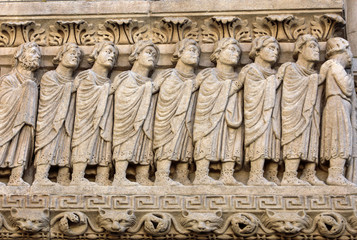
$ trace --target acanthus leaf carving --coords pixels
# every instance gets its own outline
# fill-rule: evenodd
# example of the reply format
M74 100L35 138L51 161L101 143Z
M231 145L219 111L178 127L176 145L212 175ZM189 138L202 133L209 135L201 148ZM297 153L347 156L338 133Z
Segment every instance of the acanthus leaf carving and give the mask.
M232 230L233 231L235 235L244 237L249 236L256 234L261 224L259 220L255 215L248 213L236 213L238 214L234 214L227 219L223 227L222 228L215 231L216 234L221 234L225 233L228 227L231 226Z
M32 21L26 21L22 22L5 22L1 24L0 31L0 46L11 47L18 46L23 43L32 41L37 43L37 44L42 46L46 44L45 39L46 39L45 30L41 28L41 25L36 23Z
M257 17L255 23L253 23L254 29L253 27L254 36L255 38L266 35L275 37L278 40L283 41L287 41L296 40L299 36L307 33L307 27L305 23L305 19L296 17L290 14L285 15L269 15L265 17Z
M108 20L103 24L99 25L98 37L98 41L101 41L105 40L114 42L116 44L132 44L136 42L135 33L143 26L143 22L141 21L136 20L129 18L131 19L112 19Z
M48 44L51 46L57 46L62 45L65 43L75 43L79 45L92 45L96 43L94 36L95 32L92 24L88 24L85 20L79 20L77 21L57 21L55 25L50 26L50 30L48 34Z
M251 32L248 26L248 20L243 20L237 17L211 17L213 18L206 19L201 27L202 31L202 35L203 37L202 41L206 43L212 43L217 41L223 38L231 37L241 42L251 41Z
M310 26L311 30L311 34L317 38L319 39L317 40L325 41L332 37L341 35L341 32L346 23L346 21L340 16L336 14L326 14L318 16L314 16L313 21L311 21Z

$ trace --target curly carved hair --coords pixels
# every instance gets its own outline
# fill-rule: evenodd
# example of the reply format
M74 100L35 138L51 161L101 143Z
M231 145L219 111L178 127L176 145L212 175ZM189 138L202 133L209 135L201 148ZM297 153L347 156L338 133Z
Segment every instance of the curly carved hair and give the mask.
M62 45L59 50L57 54L53 59L52 61L54 65L58 65L62 60L62 58L64 54L74 48L79 56L80 62L83 56L83 53L81 49L79 48L77 44L71 43L67 43L63 45Z
M211 62L216 63L216 62L221 51L226 48L229 44L234 44L238 46L239 52L240 54L241 52L241 50L239 44L237 40L233 38L222 38L222 39L215 43L214 50L210 57Z
M20 63L18 62L22 62L24 57L25 57L24 54L25 53L27 49L29 49L33 47L36 47L38 50L39 54L41 53L39 47L37 43L33 42L28 42L20 45L16 50L14 56L14 67L15 67Z
M309 34L307 34L299 36L295 44L293 52L293 59L296 60L298 59L299 53L303 46L309 41L315 41L318 45L318 40L313 36Z
M278 44L280 51L280 47L278 42L274 37L270 36L262 36L258 38L253 39L252 46L250 53L249 54L249 58L253 60L254 61L258 52L263 48L269 44L271 43L275 43Z
M201 50L200 47L196 41L192 39L184 39L176 43L175 48L175 50L171 59L171 62L175 64L179 59L184 50L187 46L193 45L197 47L200 54Z
M119 54L119 50L118 49L113 42L109 41L104 41L97 43L94 47L94 48L88 58L88 62L93 65L102 49L109 45L113 47L114 47L115 51L114 65L115 65Z
M132 66L137 59L139 55L146 47L150 46L154 48L156 50L157 54L155 60L155 65L156 65L159 59L159 56L160 52L157 46L150 40L141 40L137 42L132 46L131 53L129 56L129 62Z

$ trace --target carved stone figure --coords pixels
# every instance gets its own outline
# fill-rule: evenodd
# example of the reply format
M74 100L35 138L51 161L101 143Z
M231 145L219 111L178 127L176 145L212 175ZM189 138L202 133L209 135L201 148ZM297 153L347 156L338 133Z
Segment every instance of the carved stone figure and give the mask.
M59 166L57 181L59 184L68 185L70 181L70 168L71 146L75 109L75 93L78 86L78 82L74 82L73 73L79 65L81 59L82 53L79 47L75 44L71 43L67 43L61 47L57 55L52 62L57 66L56 70L50 71L44 74L41 80L40 87L40 95L37 120L36 131L35 154L36 152L35 162L36 172L34 184L45 185L55 185L48 178L48 172L51 166Z
M328 176L326 183L330 185L345 185L354 186L354 184L347 180L344 176L344 169L346 161L350 161L353 156L353 136L356 132L357 125L356 118L356 96L353 77L346 72L345 68L351 67L352 60L353 56L347 41L341 38L332 38L327 41L326 50L326 56L328 60L322 65L320 73L326 79L325 92L325 97L326 101L323 112L322 123L321 146L321 154L320 152L321 163L329 162Z
M267 210L265 214L262 217L262 222L267 228L275 231L278 233L291 237L295 235L308 228L312 224L312 220L303 210L295 212L283 211L279 211Z
M187 185L192 184L188 178L188 165L192 160L193 152L192 133L194 106L196 99L196 94L194 93L198 88L195 79L196 76L194 71L199 61L200 49L196 41L189 39L184 39L176 44L176 48L171 62L176 63L176 67L165 71L156 78L154 82L160 82L161 84L157 102L155 119L154 124L154 138L153 145L155 152L155 157L157 168L155 185L181 185L180 183ZM178 182L171 180L169 177L171 162L177 162L176 168L177 178Z
M196 165L196 170L194 184L203 184L208 185L213 184L242 185L233 176L235 164L242 165L242 134L243 106L242 91L237 92L242 88L242 84L238 79L238 75L234 70L240 58L241 51L237 41L232 38L224 38L216 43L214 50L211 56L211 61L216 63L216 68L211 68L205 69L198 74L196 81L200 88L197 100L193 133L194 143L194 158ZM210 162L222 162L222 166L220 178L218 181L208 176Z
M279 185L280 181L277 176L278 170L278 163L280 159L280 104L281 92L279 87L281 82L276 76L276 71L272 68L278 59L279 51L279 45L274 37L267 36L264 36L254 39L249 56L255 62L245 66L241 71L239 75L240 80L244 85L244 101L245 151L246 161L250 161L251 167L248 185ZM267 176L270 181L263 177L265 159L270 160L267 166Z
M180 220L182 226L186 229L193 232L202 233L207 233L212 232L222 227L223 224L222 211L210 212L198 212L188 211L184 210L182 213L182 217Z
M133 210L120 211L106 210L101 209L97 218L97 222L99 227L101 227L110 232L115 232L122 233L126 232L129 228L135 225L136 221L136 217L134 214Z
M114 123L113 136L113 158L115 165L115 173L113 185L153 185L153 183L149 178L149 171L150 167L153 163L153 152L152 148L153 132L153 127L155 100L156 96L152 96L157 90L152 81L148 76L157 64L159 56L159 49L150 41L139 41L133 46L132 51L129 57L129 61L133 66L131 70L120 74L114 79L115 99ZM126 172L129 162L136 165L136 182L129 181L126 177Z
M29 209L11 208L11 216L10 218L14 225L18 227L20 231L30 232L31 233L35 233L41 231L48 231L49 229L49 210L47 209Z
M319 61L319 46L316 38L307 34L299 37L295 44L293 56L297 63L285 63L279 68L278 77L282 79L283 85L281 105L282 116L282 138L281 143L283 147L283 156L285 164L285 170L281 185L324 185L324 183L317 178L315 168L318 161L319 143L320 113L321 115L320 104L322 90L321 86L322 80L313 68L316 62ZM297 171L301 160L305 162L303 173L300 179L297 178Z
M15 65L11 72L1 77L0 82L0 168L12 168L8 184L17 186L21 185L28 186L22 179L23 172L32 156L34 145L34 134L36 119L38 96L38 92L37 81L34 76L35 71L40 67L41 55L38 45L32 42L22 44L18 47L14 55L15 61Z
M85 179L84 176L87 165L97 165L97 173L95 181L100 185L110 185L109 178L109 167L111 163L112 153L112 136L113 114L113 88L111 88L111 82L108 75L115 64L118 56L118 49L112 42L104 41L97 43L89 57L89 62L94 64L91 69L79 73L74 81L79 83L77 90L75 122L72 143L72 157L73 171L71 185L79 185L88 184L89 180Z

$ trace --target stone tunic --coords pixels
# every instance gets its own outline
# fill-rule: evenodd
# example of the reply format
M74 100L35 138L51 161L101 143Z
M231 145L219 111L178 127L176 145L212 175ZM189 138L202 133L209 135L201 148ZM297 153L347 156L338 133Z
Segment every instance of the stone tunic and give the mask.
M254 161L260 159L270 159L276 162L280 160L280 105L281 91L276 91L280 84L280 81L275 77L276 72L272 69L265 69L254 63L244 66L239 75L239 76L244 84L244 104L245 146L246 161Z
M305 69L297 64L295 63L286 63L281 66L279 70L278 75L283 81L282 99L281 103L282 111L282 133L283 159L299 159L310 162L318 162L319 146L319 138L320 134L319 130L320 122L320 105L322 90L321 86L318 86L318 76L315 71Z
M153 163L153 151L152 147L153 133L153 125L155 101L156 94L153 97L153 84L150 78L141 76L131 71L127 71L120 74L115 78L114 83L117 87L115 94L114 128L113 131L113 157L114 161L127 161L131 163L143 165L149 165Z
M202 82L198 95L195 116L193 137L194 139L194 157L195 161L206 159L215 162L230 162L235 161L238 165L242 165L243 155L243 129L242 125L243 117L243 96L242 91L236 92L241 88L242 84L238 80L238 73L228 74L220 72L214 68L209 68L200 72L197 77L197 82Z
M109 95L110 85L110 79L105 77L101 77L89 69L78 74L77 78L80 83L77 90L76 103L76 109L74 129L72 143L72 163L85 163L92 165L108 166L111 162L111 158L113 115L113 110L112 95Z
M71 147L71 143L74 121L75 93L72 94L73 88L73 79L62 76L54 70L44 74L41 80L40 87L40 97L38 111L36 130L36 134L35 151L36 155L35 160L35 166L39 165L48 164L55 166L63 166L70 167Z
M332 60L330 60L323 64L330 64L329 70L327 73L325 89L325 96L326 102L323 113L322 122L321 147L320 155L321 157L321 163L328 161L332 158L340 158L350 160L352 156L353 144L353 133L356 131L352 128L356 126L356 123L352 124L352 114L356 114L355 110L356 101L353 77L347 74L345 70L339 72L342 73L337 76L333 75L331 68L344 68Z
M14 69L14 70L0 79L0 167L4 168L8 167L12 168L25 165L29 162L32 157L34 142L34 132L36 121L38 94L38 89L35 79L27 78Z
M156 112L154 124L154 137L155 161L166 160L185 162L191 162L193 151L192 134L194 106L196 98L195 89L195 75L184 75L175 69L171 69L165 71L156 78L158 82L162 82L156 108Z

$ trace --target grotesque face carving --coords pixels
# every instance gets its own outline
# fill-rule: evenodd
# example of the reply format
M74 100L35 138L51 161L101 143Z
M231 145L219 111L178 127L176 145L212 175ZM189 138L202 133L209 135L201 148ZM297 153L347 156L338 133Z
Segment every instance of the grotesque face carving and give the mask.
M301 57L308 61L314 62L319 61L319 50L320 52L319 46L317 42L312 40L309 40L303 45L300 51L300 53Z
M207 233L216 230L222 226L223 222L222 216L222 212L221 211L213 212L192 212L184 211L183 210L182 215L181 223L183 227L191 231L199 233Z
M24 209L12 208L11 211L11 215L13 223L22 231L34 233L43 230L48 230L49 221L49 217L48 215L49 213L47 209L43 210L33 209Z
M137 60L140 65L150 69L152 69L155 67L157 55L158 54L155 48L151 46L146 46L140 53Z
M180 59L184 64L192 66L197 66L199 62L199 59L200 51L196 45L190 44L185 47L180 57Z
M311 218L307 215L306 215L304 211L292 212L275 212L271 210L267 210L266 214L262 216L262 220L264 224L267 227L279 233L291 236L293 236L297 234L303 229L307 228L310 224L311 222Z
M277 43L273 42L272 42L261 48L257 56L259 56L262 60L271 64L275 64L278 58L279 50L279 46Z
M116 59L116 49L111 45L107 45L100 51L96 60L97 63L102 66L106 68L113 68Z
M128 228L132 227L135 223L136 222L136 218L132 210L122 211L121 211L100 210L99 213L97 220L99 226L105 229L110 232L117 232L121 233L126 232Z
M216 61L226 65L236 66L238 64L240 57L240 51L239 47L235 44L228 44L219 54L218 60Z

